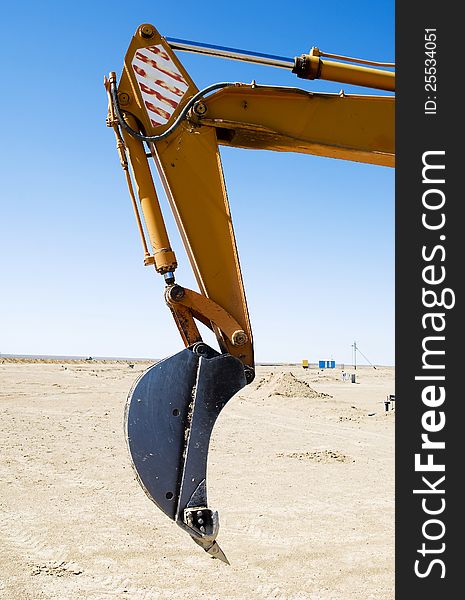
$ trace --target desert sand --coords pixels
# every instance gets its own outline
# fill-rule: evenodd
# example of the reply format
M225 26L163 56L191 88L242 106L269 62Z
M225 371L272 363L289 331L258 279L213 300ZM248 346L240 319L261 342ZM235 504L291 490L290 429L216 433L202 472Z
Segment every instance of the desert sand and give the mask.
M340 367L333 370L304 369L298 365L258 366L256 380L236 395L223 410L213 432L208 469L209 505L220 512L219 542L232 565L211 558L149 500L135 479L126 447L123 426L124 404L133 381L149 364L109 361L37 362L0 360L0 419L1 439L0 482L0 598L8 600L101 600L123 598L130 600L197 599L323 600L394 599L394 410L385 413L384 399L394 392L394 367L357 367L357 383L342 380Z

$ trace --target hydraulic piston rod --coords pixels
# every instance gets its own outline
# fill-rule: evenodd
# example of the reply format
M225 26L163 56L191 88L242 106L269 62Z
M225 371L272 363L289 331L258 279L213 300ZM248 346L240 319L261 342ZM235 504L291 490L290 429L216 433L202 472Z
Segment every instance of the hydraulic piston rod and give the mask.
M292 70L299 77L305 79L321 79L391 91L395 90L395 72L330 60L323 60L320 56L335 57L350 63L361 63L367 65L394 66L390 63L380 63L336 55L325 54L317 48L312 48L309 54L305 54L294 58L285 57L196 42L173 38L165 38L172 49L187 52L213 56Z
M173 50L178 50L187 52L220 57L235 60L277 67L281 68L292 69L294 65L294 59L290 58L242 50L215 45L206 44L168 37L166 39Z

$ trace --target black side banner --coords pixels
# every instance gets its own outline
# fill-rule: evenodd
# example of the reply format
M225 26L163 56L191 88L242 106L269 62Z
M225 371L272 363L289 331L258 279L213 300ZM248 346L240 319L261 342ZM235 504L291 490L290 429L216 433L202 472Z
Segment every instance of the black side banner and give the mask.
M460 165L463 152L461 141L465 130L460 89L464 88L461 49L463 33L458 31L460 19L452 3L424 2L397 3L396 12L396 410L396 595L397 600L417 598L428 599L462 597L461 587L463 554L460 543L463 521L460 516L465 436L463 414L464 399L462 377L464 371L461 340L464 330L462 316L463 305L459 284L465 234L460 207L465 204L459 180L465 169Z

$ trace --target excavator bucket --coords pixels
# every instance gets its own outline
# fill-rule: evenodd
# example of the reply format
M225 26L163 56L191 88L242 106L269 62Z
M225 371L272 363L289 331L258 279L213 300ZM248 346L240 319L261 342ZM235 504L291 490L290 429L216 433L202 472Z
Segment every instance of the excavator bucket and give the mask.
M125 414L126 435L133 466L142 487L150 499L211 555L229 564L225 556L216 541L219 524L217 512L208 509L206 478L208 448L213 427L220 412L233 395L246 385L244 366L238 359L228 354L220 354L205 344L200 342L151 366L135 383L129 394Z

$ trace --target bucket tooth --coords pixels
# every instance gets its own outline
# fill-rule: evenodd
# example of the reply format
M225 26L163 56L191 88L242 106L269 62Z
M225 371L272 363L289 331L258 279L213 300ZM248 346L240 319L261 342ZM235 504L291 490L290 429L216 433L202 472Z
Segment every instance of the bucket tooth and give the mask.
M207 548L203 546L196 538L193 538L195 542L202 546L207 553L211 555L212 558L216 558L228 565L230 565L230 563L223 551L217 542L215 541Z
M220 560L228 565L230 565L229 561L217 542L215 541L211 547L207 550L206 551L214 558L216 558Z

